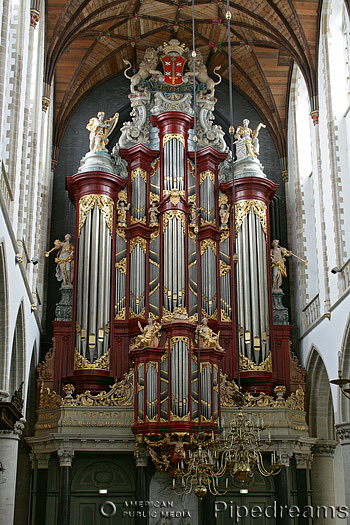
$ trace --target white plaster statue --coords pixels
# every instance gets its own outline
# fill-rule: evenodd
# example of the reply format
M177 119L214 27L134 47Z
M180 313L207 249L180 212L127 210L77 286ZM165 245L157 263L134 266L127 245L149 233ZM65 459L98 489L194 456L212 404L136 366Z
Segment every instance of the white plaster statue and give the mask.
M112 117L104 121L105 113L103 112L99 112L96 117L91 118L89 122L86 127L90 132L89 138L90 142L90 152L107 152L106 146L109 142L107 137L111 134L115 127L118 122L119 114L117 113Z
M237 161L247 157L256 158L258 157L260 149L258 137L259 132L261 127L266 128L266 127L263 123L259 123L259 124L255 130L249 129L249 120L244 118L243 122L243 126L239 126L236 131L235 136L237 140L235 143L236 145Z

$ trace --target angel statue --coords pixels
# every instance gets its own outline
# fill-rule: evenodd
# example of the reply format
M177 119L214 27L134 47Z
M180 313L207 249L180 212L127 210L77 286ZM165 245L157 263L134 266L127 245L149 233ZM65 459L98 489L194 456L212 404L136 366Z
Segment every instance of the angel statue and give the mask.
M287 249L279 245L279 239L272 240L272 247L270 251L271 262L272 270L272 292L282 292L281 286L282 284L282 277L287 277L287 270L285 264L286 258L291 256L295 257L300 261L307 265L308 262Z
M86 127L90 132L89 138L90 142L90 152L107 152L106 146L109 142L107 137L112 133L118 121L119 113L117 113L112 117L104 121L105 113L103 112L98 112L97 117L92 117Z
M258 137L261 127L266 128L266 124L260 123L254 131L249 126L249 120L244 118L243 122L243 126L239 126L236 131L235 136L237 140L235 143L236 145L237 161L247 157L256 158L258 157L260 149Z
M121 200L117 202L117 215L118 225L121 226L127 226L127 212L130 208L131 204L129 202L126 206L125 201Z
M45 253L45 257L49 257L49 255L52 251L57 250L57 253L55 258L56 268L56 277L59 282L63 281L62 284L64 286L70 286L73 282L74 258L74 246L71 242L71 234L66 234L63 241L56 239L54 242L54 246L52 249Z

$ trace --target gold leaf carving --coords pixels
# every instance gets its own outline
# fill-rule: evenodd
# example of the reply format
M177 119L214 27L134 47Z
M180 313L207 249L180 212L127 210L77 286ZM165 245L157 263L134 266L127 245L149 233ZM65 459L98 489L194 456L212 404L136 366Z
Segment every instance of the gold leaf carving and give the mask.
M214 240L210 239L206 239L200 242L201 254L202 255L210 246L215 256L216 254L216 243Z
M261 363L258 365L256 364L251 360L247 357L241 354L240 355L240 362L241 370L258 371L272 371L271 351L266 359Z
M220 260L220 276L223 276L230 272L231 268L231 267L222 260Z
M220 244L226 240L229 236L229 229L225 229L221 234L220 239Z
M125 320L126 308L124 307L115 315L115 319L118 320Z
M227 205L228 203L228 196L225 194L221 193L219 196L219 202L218 200L219 206L220 207L222 205Z
M204 180L205 180L208 176L214 185L215 183L215 175L212 171L208 170L205 171L200 173L200 177L199 175L200 180L200 184L202 184Z
M126 274L126 258L124 258L115 264L115 266L121 274Z
M74 370L83 369L90 369L109 370L110 360L110 349L103 355L92 363L78 352L75 348L74 361Z
M111 236L113 232L113 214L114 202L109 196L95 194L91 194L81 197L79 201L79 230L78 237L81 233L81 230L85 223L87 215L89 214L96 204L97 204L103 216L110 231Z
M131 182L133 182L136 178L139 174L146 183L147 180L147 172L144 170L140 168L137 168L131 171Z
M231 322L231 318L230 317L226 312L225 310L221 309L221 320L225 322Z
M124 190L120 190L122 191L119 191L118 196L118 200L123 201L127 203L127 194Z
M135 237L130 240L130 253L133 251L137 244L139 244L143 252L146 253L147 243L146 239L143 238L139 236Z
M179 203L180 199L180 196L184 196L185 195L185 191L176 189L172 189L171 191L166 190L164 191L164 195L170 195L170 202L175 206Z
M181 142L185 148L185 140L183 135L179 134L168 134L163 137L163 148L165 144L171 140L175 139Z
M169 210L164 213L163 218L163 232L164 232L166 228L168 223L171 219L175 218L181 221L183 228L185 229L185 213L179 210Z
M249 213L251 209L259 219L263 230L266 236L267 231L266 218L266 212L267 208L265 203L261 201L257 200L243 200L237 202L235 206L236 214L236 232L239 232L244 219Z

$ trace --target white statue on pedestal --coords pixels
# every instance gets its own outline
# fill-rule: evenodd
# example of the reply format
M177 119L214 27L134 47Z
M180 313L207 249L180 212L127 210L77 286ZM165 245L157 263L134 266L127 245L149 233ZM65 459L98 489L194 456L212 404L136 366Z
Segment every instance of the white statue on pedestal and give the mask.
M237 140L235 143L236 145L236 150L237 160L241 160L248 157L255 159L258 157L260 149L258 137L259 132L262 127L267 128L263 123L259 123L259 124L255 130L249 129L249 120L244 118L243 122L243 126L239 126L236 131L235 136Z

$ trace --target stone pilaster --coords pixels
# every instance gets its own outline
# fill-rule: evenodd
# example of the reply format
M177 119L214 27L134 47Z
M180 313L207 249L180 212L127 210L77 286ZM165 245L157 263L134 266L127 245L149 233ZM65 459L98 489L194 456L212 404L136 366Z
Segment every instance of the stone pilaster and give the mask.
M19 439L24 428L25 420L20 420L15 423L13 430L0 430L1 465L3 470L0 473L0 510L1 522L9 525L13 523L14 515L15 493L16 483L18 448Z
M71 449L65 448L61 448L57 452L59 458L60 468L60 477L59 496L59 500L57 520L57 525L70 525L70 500L71 478L71 469L74 453Z
M135 453L136 471L136 501L147 501L148 499L147 471L148 453L146 446L140 445ZM147 518L142 516L136 518L136 525L147 525ZM144 509L139 508L141 515Z
M36 453L35 456L37 470L36 471L36 494L34 507L35 525L45 525L46 521L47 488L48 474L48 466L50 458L50 453Z
M312 447L313 459L312 472L311 476L313 500L313 507L322 506L328 507L335 506L334 472L334 453L336 445L336 441L320 440ZM331 513L328 508L327 516L320 515L317 521L317 525L330 525L334 523L334 519L332 519Z
M341 424L337 425L336 424L337 434L340 442L343 460L344 470L344 486L345 490L346 506L350 509L350 422ZM347 524L350 525L350 515L347 520Z

